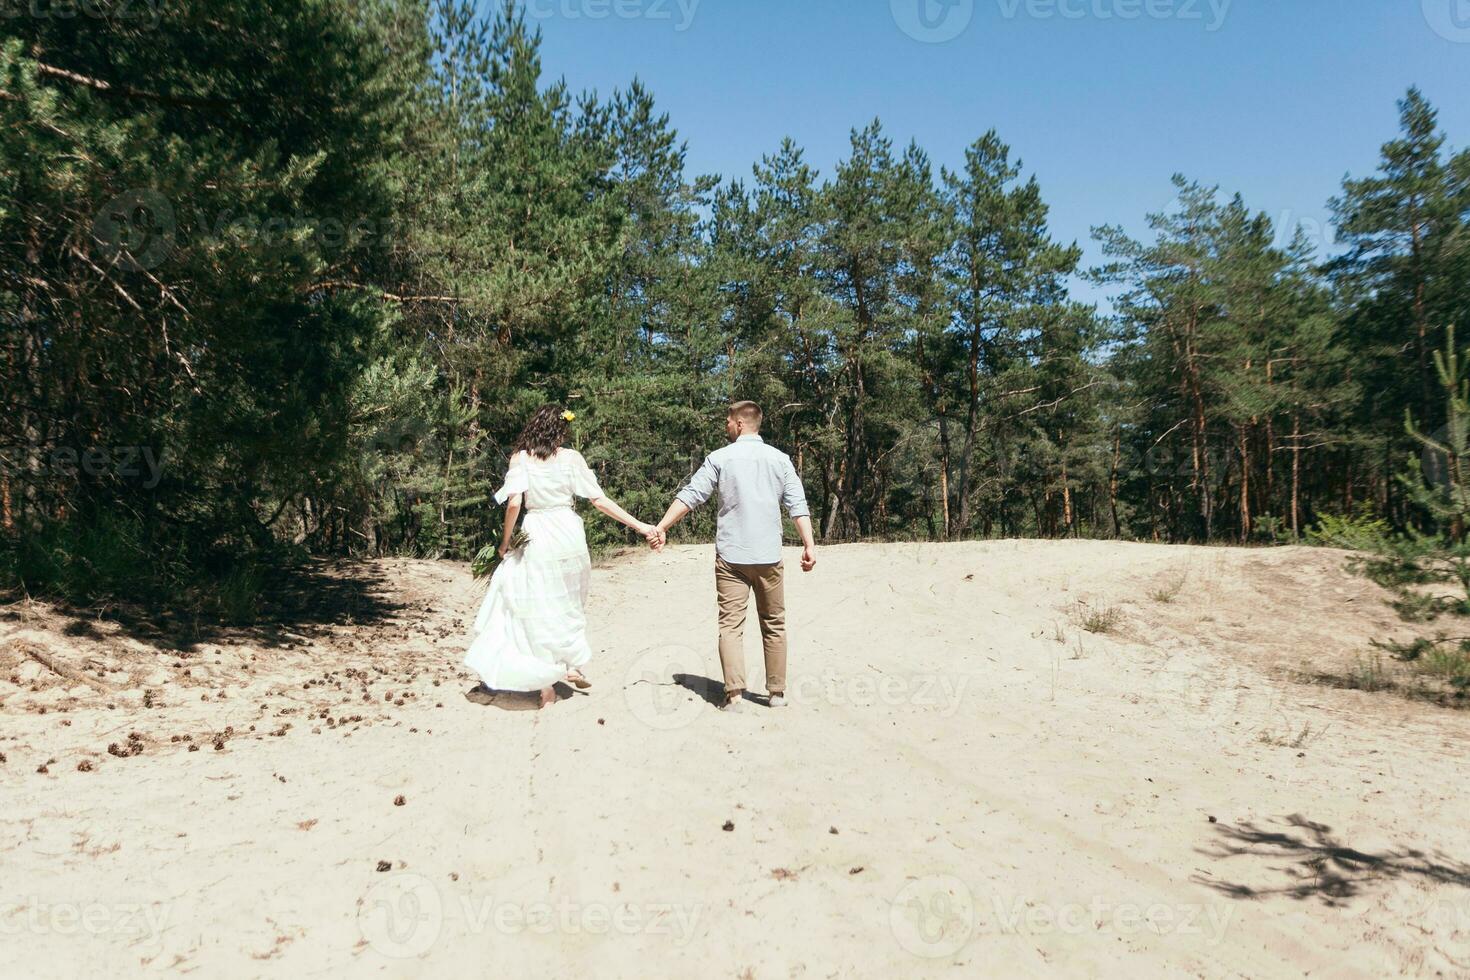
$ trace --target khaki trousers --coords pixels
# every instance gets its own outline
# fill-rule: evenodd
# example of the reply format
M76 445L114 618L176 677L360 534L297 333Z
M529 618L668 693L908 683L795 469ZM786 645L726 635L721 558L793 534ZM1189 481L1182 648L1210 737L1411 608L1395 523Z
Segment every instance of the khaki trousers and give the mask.
M754 589L758 617L763 641L767 691L773 695L785 693L787 658L784 598L784 566L780 563L773 565L741 565L729 563L717 556L715 574L718 602L719 648L726 693L732 693L746 690L743 636L749 592Z

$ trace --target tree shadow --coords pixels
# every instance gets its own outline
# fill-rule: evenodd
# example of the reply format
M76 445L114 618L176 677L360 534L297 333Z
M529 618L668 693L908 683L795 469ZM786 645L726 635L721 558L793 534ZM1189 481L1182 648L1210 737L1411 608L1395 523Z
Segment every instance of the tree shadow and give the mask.
M386 623L405 610L404 604L388 598L395 590L380 567L366 561L312 561L278 571L263 586L248 615L241 614L233 623L182 605L160 607L126 602L90 607L57 604L56 611L73 618L63 630L70 637L99 637L94 624L100 621L116 624L127 638L187 654L201 645L231 642L278 648L298 646L342 626L374 626Z
M1366 852L1347 846L1332 836L1331 827L1295 814L1279 819L1289 829L1275 832L1250 823L1217 826L1222 839L1198 852L1221 860L1240 857L1253 857L1286 863L1271 866L1285 878L1279 885L1262 888L1195 875L1191 879L1238 900L1282 895L1299 900L1315 898L1330 906L1341 906L1376 881L1416 877L1424 880L1470 888L1470 865L1441 854L1406 848L1379 853Z

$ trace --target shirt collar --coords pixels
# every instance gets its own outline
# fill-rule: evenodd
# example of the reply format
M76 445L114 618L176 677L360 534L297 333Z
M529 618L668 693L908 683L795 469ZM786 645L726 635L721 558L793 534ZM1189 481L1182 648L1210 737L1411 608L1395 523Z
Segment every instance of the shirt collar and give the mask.
M744 434L737 438L736 442L744 442L748 441L763 442L762 437L758 434Z

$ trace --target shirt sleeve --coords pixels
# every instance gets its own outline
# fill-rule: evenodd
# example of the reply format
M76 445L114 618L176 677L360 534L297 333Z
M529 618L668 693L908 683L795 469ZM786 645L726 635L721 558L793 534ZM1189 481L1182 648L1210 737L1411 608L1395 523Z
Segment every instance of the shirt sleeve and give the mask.
M676 497L692 511L703 505L715 491L718 483L718 470L712 458L708 456L703 464Z
M496 493L494 498L497 504L504 505L512 495L525 493L528 489L528 477L524 459L521 454L517 454L511 461L502 486Z
M784 483L782 493L782 501L791 519L809 516L809 509L806 499L803 485L793 463L787 458L786 462Z
M599 499L606 496L596 476L583 456L579 453L575 453L571 459L571 469L573 492L578 496L591 500Z

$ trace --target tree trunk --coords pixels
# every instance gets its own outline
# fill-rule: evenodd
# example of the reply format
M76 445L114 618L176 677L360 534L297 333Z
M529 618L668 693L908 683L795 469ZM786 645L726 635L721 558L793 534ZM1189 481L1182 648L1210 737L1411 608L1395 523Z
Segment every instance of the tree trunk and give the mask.
M943 520L943 535L945 540L951 540L954 533L951 514L949 473L951 464L951 456L947 417L942 414L939 418L940 446L940 475L941 501Z
M1252 529L1251 513L1249 500L1250 480L1250 467L1247 426L1237 425L1238 447L1240 458L1240 488L1239 497L1241 542L1249 541Z
M1121 538L1121 530L1118 512L1118 498L1119 470L1121 458L1121 436L1120 431L1115 431L1114 450L1109 481L1109 502L1113 531L1115 538Z
M1293 412L1293 428L1291 510L1291 522L1294 538L1300 541L1300 459L1301 455L1300 438L1300 416Z
M1065 454L1061 462L1063 525L1067 534L1075 536L1074 515L1072 497L1068 476Z
M950 540L950 508L949 504L948 463L947 457L941 456L940 477L940 490L942 517L943 539Z

